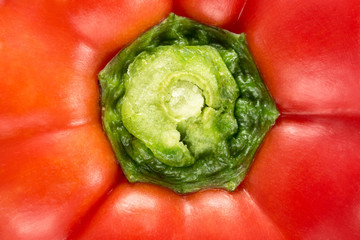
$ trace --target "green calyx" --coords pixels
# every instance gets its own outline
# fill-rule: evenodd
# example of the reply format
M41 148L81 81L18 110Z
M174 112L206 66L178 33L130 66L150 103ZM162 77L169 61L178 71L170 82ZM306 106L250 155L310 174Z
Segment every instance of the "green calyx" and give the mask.
M245 36L206 26L188 19L171 14L167 19L141 36L129 46L117 54L99 74L102 93L103 121L104 128L125 174L130 182L150 182L170 188L179 193L186 193L213 187L234 190L243 179L257 149L266 133L274 123L279 114L259 75L247 48Z
M129 66L124 83L126 91L122 100L121 115L124 126L132 135L143 142L151 151L156 159L169 166L176 167L192 166L198 156L205 151L215 150L216 146L234 132L219 131L215 126L225 118L231 119L231 129L237 130L237 124L232 111L224 111L228 109L233 109L239 91L234 79L216 49L209 46L157 46L149 52L141 52ZM208 112L217 117L213 118L208 118ZM227 94L220 92L224 90Z

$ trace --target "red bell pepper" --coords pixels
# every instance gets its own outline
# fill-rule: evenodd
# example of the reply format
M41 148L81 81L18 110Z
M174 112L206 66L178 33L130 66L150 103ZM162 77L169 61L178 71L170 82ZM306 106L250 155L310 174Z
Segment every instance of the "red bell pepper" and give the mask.
M34 2L2 0L0 7L0 239L360 239L360 67L360 5L357 0L324 0L282 1L248 0L245 5L241 0L218 1L122 0L96 1L92 0L66 1L39 0ZM186 195L179 195L167 189L149 184L129 184L123 176L101 126L97 74L118 50L128 44L143 32L163 19L172 11L205 23L226 28L235 32L245 32L254 59L281 113L281 117L266 137L244 182L233 193L222 190L206 190Z

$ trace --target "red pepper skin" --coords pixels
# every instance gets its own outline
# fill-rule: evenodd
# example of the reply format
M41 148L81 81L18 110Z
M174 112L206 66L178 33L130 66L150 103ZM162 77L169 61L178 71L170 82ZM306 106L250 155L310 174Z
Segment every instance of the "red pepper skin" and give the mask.
M360 239L360 155L358 149L360 142L360 67L360 6L357 0L330 0L282 1L248 0L243 9L243 1L205 1L181 1L159 0L58 1L40 0L35 2L0 0L0 239ZM106 137L101 129L97 73L116 52L146 30L167 16L171 11L191 17L202 22L246 33L251 51L263 77L281 112L282 116L267 136L245 181L232 193L220 190L209 190L181 196L161 187L148 184L129 184L122 175Z
M248 1L235 31L246 32L251 50L267 85L274 97L282 114L308 114L360 116L360 96L359 92L360 84L360 64L359 23L360 6L358 1L350 0L341 1L337 0L313 0L284 2L279 0L269 4L264 0Z
M28 138L6 140L2 142L0 151L1 157L1 196L0 203L1 207L0 222L0 239L63 239L67 237L72 228L102 196L108 192L114 184L119 175L111 149L100 126L96 124L87 124L83 126L39 134Z
M189 0L174 0L174 12L180 15L188 17L203 23L220 27L225 28L229 28L234 25L237 21L245 5L246 0L229 0L225 1L213 0L199 0L195 1Z
M359 200L360 202L359 187L360 179L359 174L360 168L358 148L360 141L360 122L358 118L319 116L288 116L281 119L268 135L256 159L246 182L243 187L280 229L287 239L357 239L360 235Z

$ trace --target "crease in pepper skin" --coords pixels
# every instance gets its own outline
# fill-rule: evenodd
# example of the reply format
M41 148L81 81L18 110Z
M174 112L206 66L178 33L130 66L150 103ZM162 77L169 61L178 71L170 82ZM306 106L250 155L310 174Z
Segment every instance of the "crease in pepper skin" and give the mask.
M266 133L274 123L279 114L258 72L250 54L243 34L237 35L221 29L207 26L186 18L170 14L168 18L142 35L126 48L119 52L99 74L102 93L103 125L117 157L129 182L149 182L167 187L179 193L188 193L207 188L223 188L231 191L235 190L245 176L257 149Z

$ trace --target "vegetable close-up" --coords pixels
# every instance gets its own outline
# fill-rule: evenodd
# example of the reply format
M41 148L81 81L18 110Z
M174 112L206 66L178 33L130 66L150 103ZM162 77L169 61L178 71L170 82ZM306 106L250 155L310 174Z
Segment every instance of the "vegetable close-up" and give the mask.
M304 0L300 1L230 0L225 1L209 0L80 0L76 1L40 0L0 0L0 239L360 239L360 5L358 0Z

